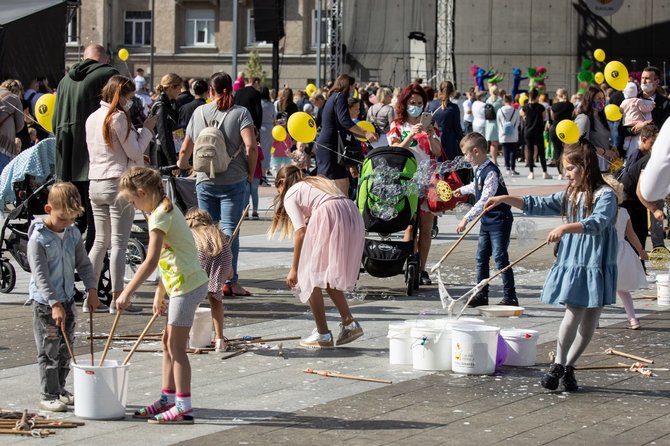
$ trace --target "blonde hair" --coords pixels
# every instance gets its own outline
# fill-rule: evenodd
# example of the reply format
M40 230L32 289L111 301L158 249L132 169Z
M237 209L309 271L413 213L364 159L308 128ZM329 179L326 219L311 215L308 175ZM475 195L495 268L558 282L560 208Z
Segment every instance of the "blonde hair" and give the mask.
M222 252L227 241L224 239L224 235L218 227L213 221L211 216L206 210L198 208L191 208L185 213L185 218L194 238L197 250L211 257L217 256Z
M617 180L614 176L610 175L604 175L603 178L605 181L612 189L614 191L617 198L617 202L619 205L622 203L624 196L623 197L624 191L624 187L622 183Z
M391 100L393 93L390 88L386 87L380 87L377 91L376 96L378 100L379 103L383 103L387 98Z
M174 73L169 73L164 75L161 79L160 83L155 87L155 93L159 94L165 91L168 87L173 86L181 86L183 82L182 78L178 75Z
M20 81L13 79L5 79L0 85L1 88L5 88L13 94L21 97L23 91L23 87Z
M275 181L275 187L283 186L282 191L274 199L273 205L275 209L270 227L268 231L269 237L272 237L276 232L280 232L280 240L291 236L294 231L292 223L284 207L284 199L287 192L292 186L302 181L332 196L343 196L343 194L333 181L324 177L316 176L305 177L301 169L293 165L288 165L283 167L278 172Z
M564 88L560 88L556 90L556 92L555 97L559 99L561 101L566 101L567 99L567 90Z
M163 183L159 171L155 169L146 167L134 166L127 170L119 179L119 196L129 192L137 197L139 189L143 189L147 194L151 195L156 199L161 198L164 209L168 213L173 210L173 205L171 199L165 195Z
M84 207L82 206L81 197L78 190L72 183L59 181L52 186L49 192L47 201L50 207L54 210L62 211L70 215L81 216L85 211Z

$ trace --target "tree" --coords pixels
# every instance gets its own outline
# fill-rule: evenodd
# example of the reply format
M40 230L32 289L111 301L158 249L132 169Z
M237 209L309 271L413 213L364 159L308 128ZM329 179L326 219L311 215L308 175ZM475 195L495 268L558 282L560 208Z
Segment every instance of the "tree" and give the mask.
M263 69L260 59L260 54L259 56L258 50L254 49L250 52L245 71L245 75L247 79L251 79L253 77L257 77L261 79L261 85L267 86L267 77L266 73Z

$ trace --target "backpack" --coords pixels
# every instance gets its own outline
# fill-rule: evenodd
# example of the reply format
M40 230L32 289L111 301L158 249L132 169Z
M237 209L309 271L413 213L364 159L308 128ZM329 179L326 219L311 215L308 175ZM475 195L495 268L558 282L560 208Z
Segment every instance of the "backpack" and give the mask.
M489 103L485 103L484 111L485 119L489 121L495 121L496 119L496 114L495 109L493 105Z
M514 130L514 126L513 126L511 121L514 116L515 110L513 109L509 119L505 118L505 120L503 123L503 131L504 135L509 136L513 134ZM503 116L504 118L504 113Z
M243 144L231 155L228 152L228 145L224 134L221 129L229 111L225 112L218 127L209 125L205 117L203 107L199 107L201 116L207 127L202 130L197 137L194 143L193 160L193 167L194 171L207 174L209 178L213 178L218 174L225 172L228 168L230 162L238 156L242 148Z

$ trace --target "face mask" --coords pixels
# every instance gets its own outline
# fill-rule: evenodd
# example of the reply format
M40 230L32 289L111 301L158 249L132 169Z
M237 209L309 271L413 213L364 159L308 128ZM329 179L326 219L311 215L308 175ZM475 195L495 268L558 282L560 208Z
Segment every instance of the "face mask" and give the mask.
M124 111L129 112L132 107L133 104L131 100L126 100L125 104L122 106L124 110Z
M600 111L604 110L605 104L605 102L603 101L596 101L595 103L594 101L593 107L596 112L600 112Z
M414 118L416 118L420 116L423 110L423 107L414 105L408 105L407 110L408 115Z
M641 88L644 93L649 95L653 93L655 90L654 84L652 83L643 83L642 85L641 83Z

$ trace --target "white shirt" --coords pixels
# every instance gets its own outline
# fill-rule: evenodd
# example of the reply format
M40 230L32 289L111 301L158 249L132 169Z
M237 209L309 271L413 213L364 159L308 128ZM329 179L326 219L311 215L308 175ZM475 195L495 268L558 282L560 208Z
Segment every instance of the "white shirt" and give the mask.
M640 194L648 201L654 201L663 199L670 194L670 118L663 124L652 149L650 159L639 181Z

